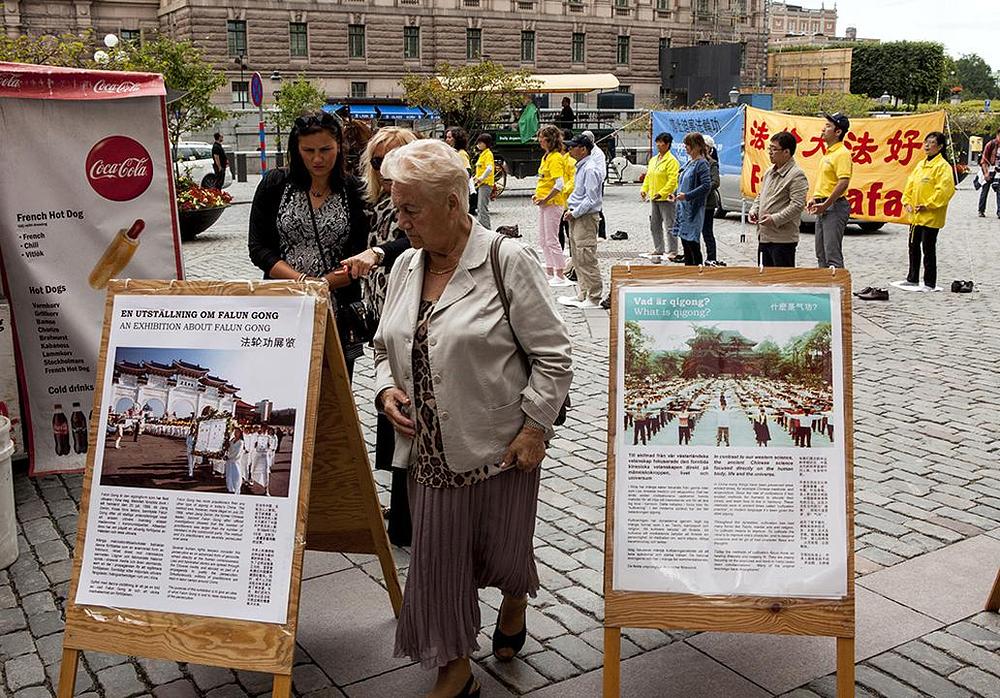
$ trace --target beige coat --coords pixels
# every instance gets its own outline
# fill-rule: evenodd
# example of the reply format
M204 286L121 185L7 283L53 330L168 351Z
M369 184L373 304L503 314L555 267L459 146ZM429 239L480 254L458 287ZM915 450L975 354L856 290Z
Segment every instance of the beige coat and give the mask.
M548 435L572 382L571 344L567 330L553 302L551 292L534 252L518 241L506 240L501 247L501 267L517 336L533 363L529 376L518 352L494 282L488 251L495 235L474 221L472 233L457 267L429 319L428 344L434 393L447 463L452 471L461 473L498 462L527 417L547 427ZM397 386L413 398L412 347L423 283L425 254L414 248L403 253L393 266L381 321L375 339L376 396L389 387ZM408 467L415 452L412 441L397 432L393 466Z
M805 207L809 184L806 176L792 158L780 168L773 165L764 174L759 195L750 210L751 215L755 214L758 218L769 214L773 217L771 223L759 226L759 241L763 243L798 243L800 218Z

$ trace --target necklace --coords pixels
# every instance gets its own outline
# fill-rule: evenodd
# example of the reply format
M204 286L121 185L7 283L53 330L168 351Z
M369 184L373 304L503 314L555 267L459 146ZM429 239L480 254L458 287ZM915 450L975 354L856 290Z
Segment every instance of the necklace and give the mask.
M457 269L458 263L446 269L441 270L437 270L431 269L428 265L427 270L430 274L437 275L444 275L452 272Z
M318 198L322 198L329 194L331 190L327 189L319 192L310 189L310 193L313 197Z

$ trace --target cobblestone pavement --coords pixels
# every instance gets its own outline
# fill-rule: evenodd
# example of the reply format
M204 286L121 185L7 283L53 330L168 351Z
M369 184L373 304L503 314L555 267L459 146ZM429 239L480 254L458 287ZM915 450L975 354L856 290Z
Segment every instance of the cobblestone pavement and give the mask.
M856 566L862 588L871 579L869 595L887 603L893 592L880 587L878 572L951 554L959 561L995 570L1000 533L1000 448L998 444L1000 313L996 279L987 275L987 265L1000 257L1000 220L975 218L973 191L959 191L938 248L940 284L959 278L976 280L976 292L969 295L907 293L893 289L891 302L859 304L854 313L854 393L856 449ZM483 628L477 664L516 694L524 694L600 668L602 661L602 589L607 389L607 323L598 312L563 309L575 343L574 407L544 463L535 548L542 587L528 614L529 640L520 658L505 666L494 662L487 648L500 597L491 591L483 592ZM62 609L67 591L81 483L80 476L53 476L32 480L19 471L14 480L21 558L0 576L0 694L29 698L51 696L58 676L63 624ZM954 618L922 608L903 609L925 623L905 638L870 654L857 668L858 695L888 698L966 696L1000 698L1000 616L969 610ZM269 693L267 675L85 652L78 677L78 693L109 698L134 696L231 698ZM245 256L247 204L230 208L214 228L183 247L189 278L260 278ZM856 286L885 286L905 274L907 230L891 224L876 234L849 233L844 247ZM598 252L606 279L612 264L632 260L649 246L645 214L634 186L608 187L605 206L609 231L625 230L629 240L603 242ZM708 634L626 629L623 634L622 659L673 646L714 656ZM359 695L363 692L333 678L300 646L293 678L295 694L319 696ZM527 241L534 240L534 208L513 191L494 204L494 224L518 224ZM738 221L716 221L721 260L752 264L753 249L741 241ZM372 366L365 358L356 370L356 395L365 431L373 449ZM795 698L835 696L835 678L820 671L781 690ZM378 568L370 557L350 555L336 569L354 566L381 584ZM737 663L718 660L757 683L741 679L748 695L775 695ZM800 243L799 265L812 265L811 235ZM663 696L669 690L653 681L640 695ZM249 200L253 184L236 185L237 201ZM385 473L376 473L381 495L387 499ZM395 550L404 578L407 551ZM985 599L986 587L969 592Z

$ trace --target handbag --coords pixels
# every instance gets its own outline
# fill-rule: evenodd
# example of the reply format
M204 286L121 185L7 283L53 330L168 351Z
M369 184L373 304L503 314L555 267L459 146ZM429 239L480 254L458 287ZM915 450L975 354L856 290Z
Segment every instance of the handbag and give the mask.
M510 320L510 304L506 292L500 267L499 253L501 244L507 237L503 235L497 235L492 242L490 252L490 261L495 282L503 309L505 319L510 327L517 350L525 364L527 371L530 375L530 362L526 352L518 339ZM568 411L572 405L570 397L568 393L553 424L558 427L565 423Z
M333 299L336 304L335 318L338 332L346 360L356 359L363 355L363 345L371 342L375 334L378 322L365 304L361 301L343 303L334 295ZM309 200L309 211L315 240L324 268L332 268L327 259L319 234L314 211L311 200ZM345 194L342 190L341 197L345 212L349 210Z

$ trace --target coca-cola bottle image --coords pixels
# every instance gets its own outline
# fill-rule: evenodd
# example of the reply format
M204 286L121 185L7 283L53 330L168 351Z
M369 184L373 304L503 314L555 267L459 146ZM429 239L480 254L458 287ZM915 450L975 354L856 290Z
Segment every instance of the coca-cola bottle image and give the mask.
M61 404L55 404L52 424L54 437L56 455L63 456L70 453L70 425L64 413L63 413Z
M87 421L85 416L80 407L80 403L74 402L70 421L72 433L73 451L78 454L86 453L88 449L88 444Z

